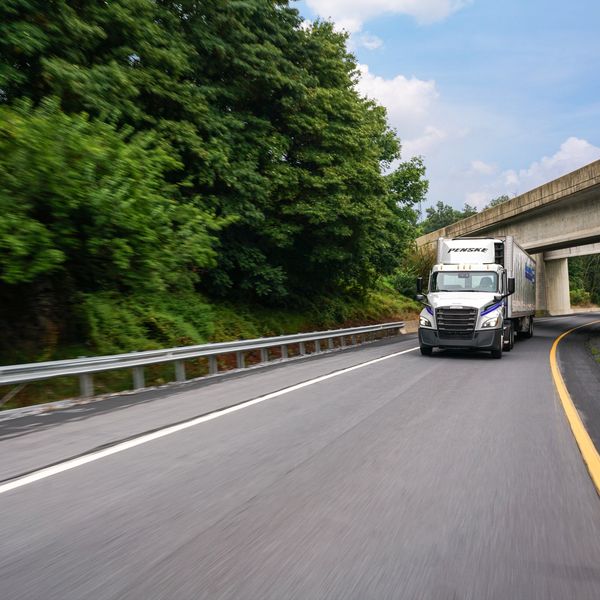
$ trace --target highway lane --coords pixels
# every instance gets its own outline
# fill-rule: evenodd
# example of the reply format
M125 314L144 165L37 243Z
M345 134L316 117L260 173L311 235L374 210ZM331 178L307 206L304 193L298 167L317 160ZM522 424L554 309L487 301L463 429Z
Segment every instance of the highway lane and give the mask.
M275 363L257 372L248 370L166 388L121 395L57 411L0 422L0 443L12 460L0 462L0 482L46 465L55 463L90 451L96 448L108 446L155 429L194 418L205 413L248 400L321 376L399 351L416 347L415 335L395 339L392 350L387 340L338 352L313 356L284 363Z
M551 381L547 357L552 340L562 331L592 318L583 315L539 323L535 338L521 342L500 361L481 355L446 353L424 358L413 351L340 375L0 495L3 518L0 561L0 596L12 599L247 599L318 598L365 599L600 598L600 502L576 447ZM209 406L225 388L228 401L238 401L263 388L258 382L267 375L272 389L306 380L307 366L319 375L346 366L411 347L408 341L336 355L195 389L193 393L199 406ZM113 434L106 412L76 422L59 423L36 434L11 437L1 443L3 463L24 439L60 438L62 429L79 440L102 424ZM159 420L159 405L186 405L186 397L138 404L120 412L121 418Z

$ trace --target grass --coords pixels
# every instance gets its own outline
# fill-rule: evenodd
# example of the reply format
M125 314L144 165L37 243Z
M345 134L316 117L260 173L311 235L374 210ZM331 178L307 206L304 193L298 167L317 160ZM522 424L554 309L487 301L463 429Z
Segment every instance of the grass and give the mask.
M587 346L593 358L596 362L600 364L600 338L593 338L588 340Z

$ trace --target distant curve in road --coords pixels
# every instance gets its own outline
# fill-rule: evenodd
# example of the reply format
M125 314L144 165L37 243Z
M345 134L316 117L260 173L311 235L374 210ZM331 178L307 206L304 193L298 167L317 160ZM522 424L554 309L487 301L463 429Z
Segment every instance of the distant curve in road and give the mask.
M548 359L550 345L559 333L592 318L580 315L538 322L535 338L520 342L498 362L487 355L444 352L427 358L410 351L318 382L55 475L0 495L3 518L0 561L1 596L13 600L37 598L64 600L169 599L422 599L600 598L600 502L573 439L552 382ZM15 420L0 424L1 480L134 436L415 347L415 338L409 335L401 340L249 374L217 384L148 394L141 401L90 405L50 416Z

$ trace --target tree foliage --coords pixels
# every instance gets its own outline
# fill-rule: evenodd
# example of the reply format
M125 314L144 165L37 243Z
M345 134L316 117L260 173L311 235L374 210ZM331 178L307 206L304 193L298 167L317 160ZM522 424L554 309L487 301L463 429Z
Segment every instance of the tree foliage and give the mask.
M216 226L213 218L192 206L179 206L170 199L170 185L165 182L164 173L177 165L166 149L156 142L151 134L129 134L99 121L91 121L83 115L70 116L60 112L53 101L44 101L36 110L26 103L15 109L0 107L0 280L8 284L22 284L59 273L67 275L77 290L90 291L101 289L164 289L170 282L173 271L186 272L185 266L204 268L214 263L214 252L211 247L211 231Z
M41 281L68 282L71 292L120 292L145 287L158 290L192 286L213 297L277 304L301 303L305 298L367 291L383 275L393 272L415 233L416 215L413 207L426 193L425 169L421 158L399 164L400 142L387 123L385 110L356 92L357 64L346 48L346 38L325 21L306 26L287 0L116 0L100 3L90 0L10 0L0 4L0 280L4 286L35 285Z
M451 206L439 200L435 206L426 208L426 217L421 224L423 233L429 233L452 224L460 220L477 214L477 209L466 202L462 211L456 209Z
M485 208L489 208L497 206L505 202L510 200L510 198L508 195L504 194L497 197L493 199L487 204Z
M587 304L592 303L600 305L600 255L588 255L569 259L569 276L573 304Z

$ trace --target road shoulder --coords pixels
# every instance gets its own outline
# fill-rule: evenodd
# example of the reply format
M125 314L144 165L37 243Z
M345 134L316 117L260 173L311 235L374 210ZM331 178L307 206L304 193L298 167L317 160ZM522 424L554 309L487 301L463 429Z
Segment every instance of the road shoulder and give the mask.
M596 487L600 494L600 456L597 451L600 446L600 365L595 359L592 349L600 337L600 321L594 321L563 333L554 341L550 357L551 365L556 386L572 430Z

